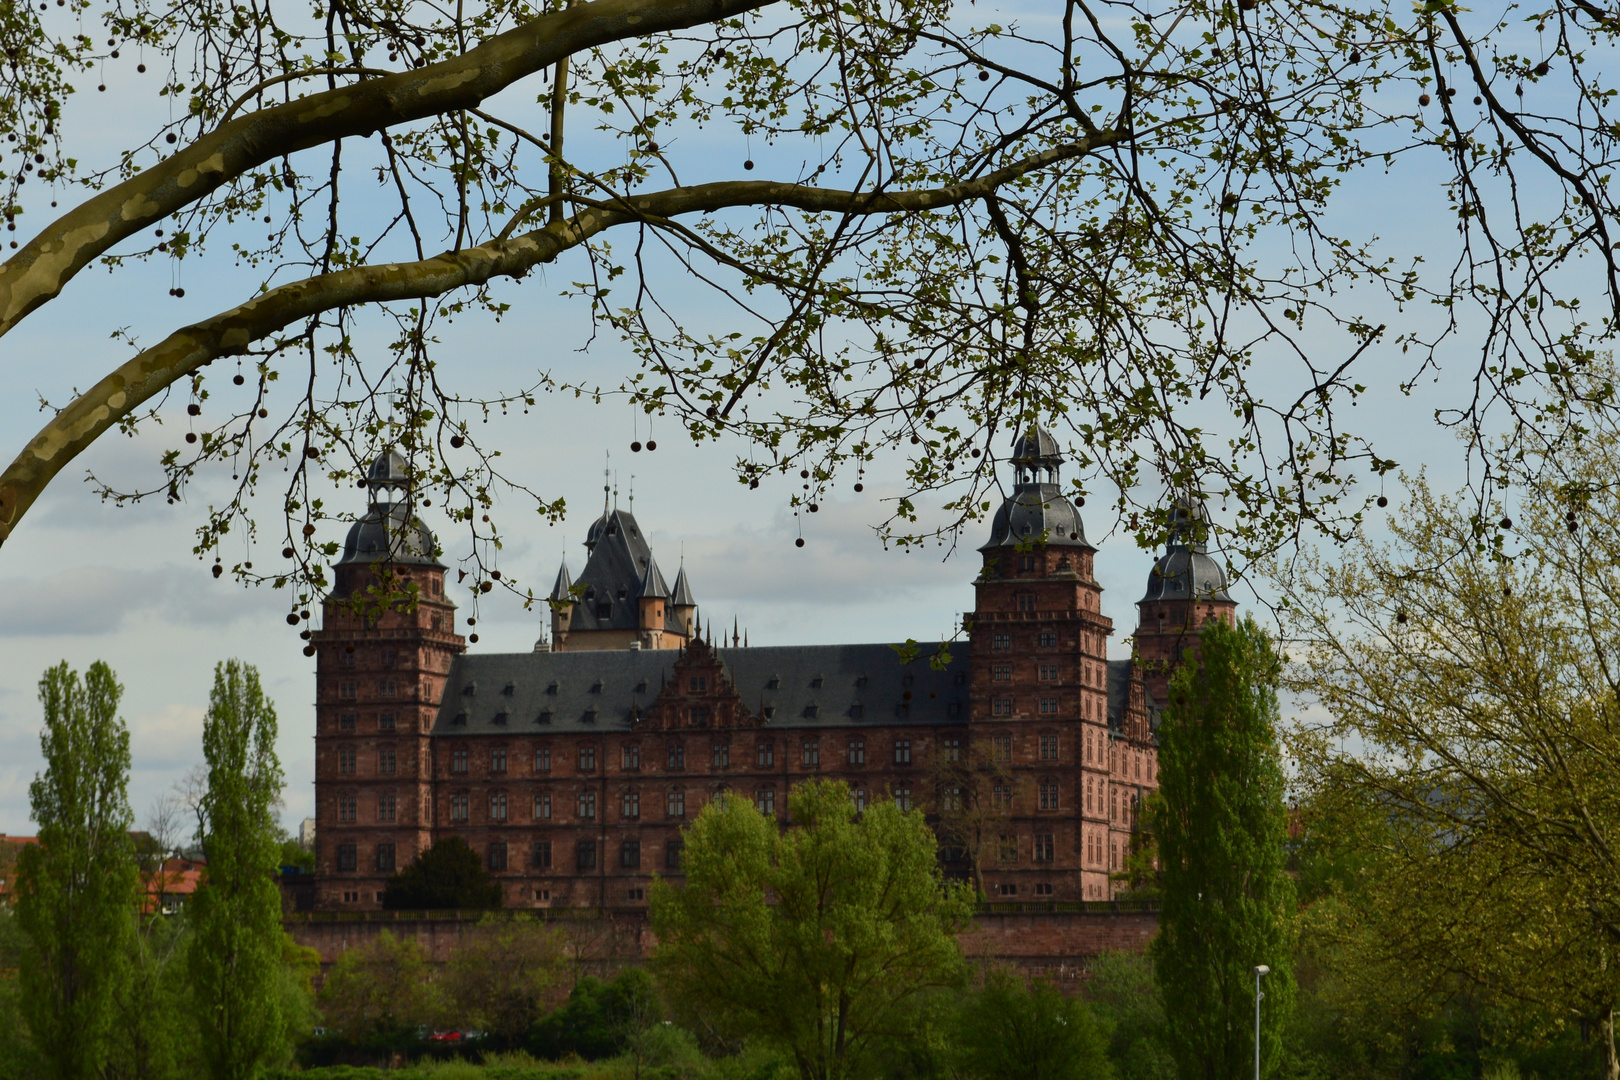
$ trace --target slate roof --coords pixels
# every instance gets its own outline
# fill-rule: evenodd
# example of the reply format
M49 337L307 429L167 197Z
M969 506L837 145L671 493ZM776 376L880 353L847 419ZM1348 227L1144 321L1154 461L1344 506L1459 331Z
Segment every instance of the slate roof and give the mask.
M1210 529L1210 519L1205 505L1195 498L1179 497L1171 509L1165 554L1156 562L1150 573L1147 589L1139 603L1182 600L1207 600L1230 601L1224 569L1219 561L1207 553L1207 539Z
M573 584L584 589L572 612L568 626L569 632L599 630L636 630L640 629L639 598L643 580L653 560L650 549L633 515L617 508L608 510L590 526L585 544L590 553L585 567ZM671 604L665 607L665 627L667 631L684 634L686 629L675 619Z
M1017 467L1015 487L994 516L990 540L978 550L982 552L996 548L1041 543L1051 546L1092 547L1085 535L1083 523L1077 508L1065 496L1058 483L1063 458L1055 440L1042 428L1035 425L1017 437L1011 459Z
M927 661L936 646L924 642L916 659L906 665L888 644L726 648L716 649L727 675L751 714L765 718L765 729L834 729L904 725L958 725L968 721L968 643L951 644L952 662L943 670L934 670ZM632 708L642 712L655 701L679 654L676 650L605 650L576 652L461 655L454 660L432 733L446 736L632 730Z
M684 565L682 565L678 572L674 587L671 603L677 606L693 607L696 603L693 598Z

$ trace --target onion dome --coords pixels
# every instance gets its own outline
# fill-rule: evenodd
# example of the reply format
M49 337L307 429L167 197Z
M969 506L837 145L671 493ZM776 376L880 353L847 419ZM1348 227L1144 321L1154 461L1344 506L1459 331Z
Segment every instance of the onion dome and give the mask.
M1055 439L1041 427L1034 426L1018 437L1014 444L1011 460L1015 468L1015 487L994 516L990 540L980 550L1037 543L1053 546L1093 547L1086 538L1080 513L1059 488L1059 474L1063 459Z
M1208 540L1212 527L1207 508L1201 500L1189 495L1178 496L1170 510L1165 553L1155 564L1150 574L1147 590L1140 603L1185 600L1230 602L1224 569L1219 561L1208 554Z
M573 603L575 599L571 593L572 583L565 558L561 565L552 591L549 596L549 600L559 603Z
M678 572L670 602L672 606L681 607L695 607L696 603L691 591L685 569L683 564Z
M669 599L670 591L657 566L655 559L649 559L648 565L640 583L637 595L643 599Z
M355 521L348 533L338 566L363 563L389 563L439 566L439 547L431 531L413 514L409 492L408 462L396 450L389 449L377 458L368 469L366 485L370 495L370 504L366 513Z

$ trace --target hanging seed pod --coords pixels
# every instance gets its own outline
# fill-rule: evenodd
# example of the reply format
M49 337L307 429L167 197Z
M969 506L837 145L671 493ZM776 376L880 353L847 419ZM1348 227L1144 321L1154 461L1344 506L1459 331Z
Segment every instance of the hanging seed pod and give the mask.
M239 373L233 377L233 383L239 386L245 384L245 377Z
M304 646L303 654L308 657L314 656L316 652L316 647L312 644Z
M300 638L304 640L310 640L312 636L312 632L305 628L300 634Z
M1427 107L1431 102L1431 97L1429 94L1425 93L1420 95L1418 102L1421 107Z
M305 536L311 536L315 534L316 529L313 523L306 523L303 527L303 532Z
M212 574L216 579L222 576L223 570L222 566L217 563L212 566Z
M805 540L801 537L796 539L795 546L801 548L805 546Z
M195 432L188 432L185 436L185 441L189 444L194 444L199 440Z
M1074 500L1074 505L1078 508L1083 508L1085 505L1085 500L1084 496L1077 496Z
M819 504L811 503L808 508L810 513L815 513L819 511Z
M744 165L745 170L752 171L754 168L754 163L750 158L749 160L745 160Z
M282 554L284 558L293 558L295 554L295 550L290 546L282 548Z
M1407 621L1407 615L1403 612L1398 612L1396 616L1396 622L1400 624L1405 624Z
M500 570L491 570L491 576L494 580L499 581L502 576Z
M657 446L656 441L649 439L646 445L646 449L650 452L655 451Z
M478 634L474 633L470 634L468 639L470 643L476 644L478 642L479 638Z
M320 452L317 448L312 445L306 447L306 458L313 460L319 458Z
M979 81L988 81L990 77L989 71L981 70L978 73L978 77Z
M1513 527L1513 523L1510 517L1504 516L1499 523L1499 527L1503 530L1511 530Z
M201 411L200 405L196 403L192 403L188 405L187 410L188 414L192 416L196 416L200 415Z
M750 489L757 489L759 485L759 482L757 478L751 479L749 485Z
M1388 501L1387 497L1380 495L1376 501L1376 505L1381 508L1388 507Z
M637 440L631 443L630 447L633 453L639 453L642 448L641 441Z
M487 593L491 591L493 587L492 582L488 581L479 582L478 589L480 593Z
M1549 74L1550 70L1550 64L1545 60L1536 65L1534 71L1537 76L1545 76Z
M853 490L857 493L861 493L864 489L864 485L860 482L858 482L853 485Z
M454 448L461 448L465 442L464 438L460 434L451 436L449 441L451 446Z
M291 626L296 626L300 621L296 613L290 613L286 617L287 624Z

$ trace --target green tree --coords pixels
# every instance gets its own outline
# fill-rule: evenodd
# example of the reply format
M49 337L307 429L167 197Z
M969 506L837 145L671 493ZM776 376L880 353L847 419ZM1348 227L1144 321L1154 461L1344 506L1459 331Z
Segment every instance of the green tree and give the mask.
M325 1024L354 1041L365 1043L389 1043L405 1032L432 1021L438 1014L437 989L425 951L414 938L400 938L385 929L369 942L345 950L327 974L318 1000Z
M1284 779L1277 742L1279 659L1269 639L1251 617L1232 627L1219 620L1208 623L1170 684L1169 701L1159 732L1159 798L1148 806L1160 860L1161 926L1152 946L1155 976L1164 996L1170 1045L1183 1080L1236 1080L1253 1072L1255 965L1270 966L1261 1034L1261 1060L1268 1070L1277 1061L1294 997L1292 970L1295 888L1286 871Z
M118 1000L110 1052L102 1073L104 1080L164 1080L178 1076L193 1063L194 1031L184 959L189 939L189 921L183 912L172 916L157 909L142 913L136 934L132 936L130 957L131 977Z
M505 1046L514 1046L522 1041L542 1015L561 1001L568 960L561 931L529 917L504 918L488 914L466 932L444 968L441 1000L449 1023L484 1030Z
M1143 954L1123 952L1106 952L1092 959L1084 992L1110 1027L1110 1056L1121 1080L1174 1080L1176 1068L1167 1043L1167 1022L1161 993L1154 979L1151 958Z
M390 878L384 891L383 908L395 910L477 910L501 907L501 886L490 877L476 851L462 837L450 836L442 838L417 855L413 861Z
M879 801L858 817L847 786L838 781L812 780L789 793L789 827L784 830L741 798L711 801L686 832L686 884L655 883L651 900L652 926L659 942L653 964L671 998L700 1001L719 1032L732 1038L754 1038L790 1054L804 1080L838 1080L855 1074L878 1042L907 1039L911 1004L934 988L959 984L966 968L955 935L971 916L970 889L942 880L935 838L919 811L903 812L891 801Z
M207 861L205 879L188 905L194 931L187 957L201 1057L214 1080L248 1080L282 1057L288 1049L288 1032L280 990L283 947L280 893L275 881L281 844L274 810L283 788L283 775L274 747L278 727L273 704L264 696L256 669L233 660L218 664L202 736L208 783L201 802L202 844Z
M1114 1080L1116 1073L1108 1055L1108 1030L1085 1001L1066 995L1047 981L1027 982L1017 974L993 972L983 988L965 999L958 1027L962 1074L974 1080Z
M64 663L47 670L38 687L45 715L41 743L46 769L30 785L31 812L38 825L39 844L27 846L18 856L16 913L18 924L31 943L19 966L22 1013L45 1072L62 1080L85 1080L99 1075L107 1057L117 1004L129 987L137 895L137 871L130 834L132 815L126 796L130 757L128 730L116 711L123 691L110 668L100 661L91 665L82 679Z

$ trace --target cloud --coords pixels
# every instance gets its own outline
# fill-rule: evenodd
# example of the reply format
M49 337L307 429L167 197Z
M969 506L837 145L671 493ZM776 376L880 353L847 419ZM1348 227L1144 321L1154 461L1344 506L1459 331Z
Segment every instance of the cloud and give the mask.
M44 576L0 578L0 636L72 636L113 634L122 630L132 615L150 613L166 621L226 627L246 618L268 625L284 605L270 588L245 589L225 581L215 581L202 566L186 567L170 565L151 570L88 566Z

